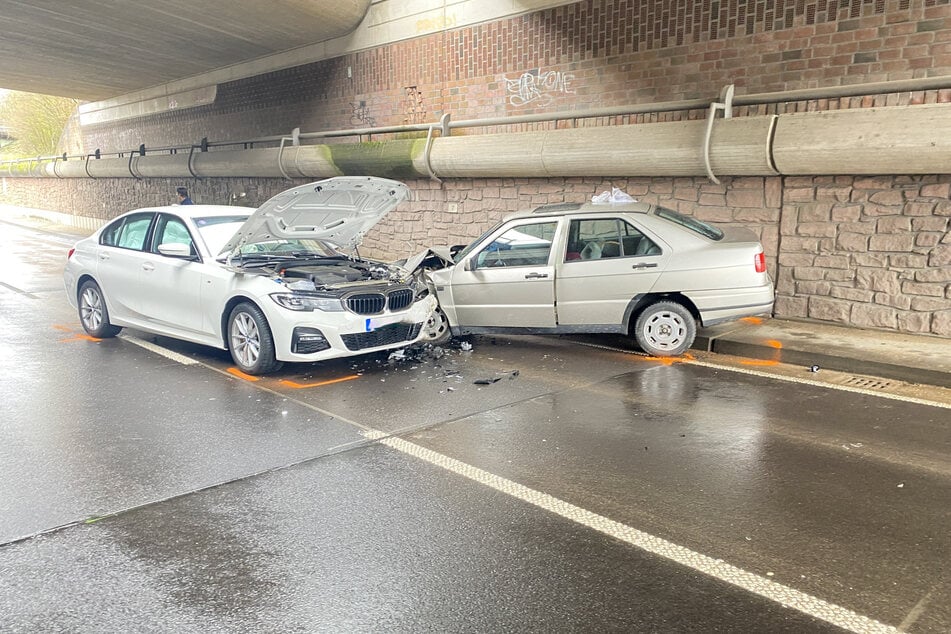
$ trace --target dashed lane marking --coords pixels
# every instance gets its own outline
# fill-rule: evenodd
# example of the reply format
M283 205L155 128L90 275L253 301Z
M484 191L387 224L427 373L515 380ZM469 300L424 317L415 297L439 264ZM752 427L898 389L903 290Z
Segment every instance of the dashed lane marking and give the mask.
M459 475L542 509L648 552L792 609L857 634L870 634L882 632L899 632L896 628L740 568L639 530L546 494L399 438L382 438L379 443ZM369 438L375 437L377 433L364 433Z
M200 363L196 360L163 347L129 334L121 334L117 337L139 346L154 353L176 362L186 365L195 365Z
M645 532L468 464L383 432L337 416L338 420L357 426L364 437L451 472L638 548L797 611L857 634L891 633L900 631L894 627L748 571ZM937 403L904 397L895 397L863 389L829 385L815 381L780 376L689 359L687 363L830 388L933 405ZM202 364L198 361L130 335L120 335L123 339L170 359L186 365ZM299 403L311 410L330 413L306 403ZM637 354L604 346L592 345L599 348ZM347 377L332 382L351 379Z
M0 282L0 287L3 287L17 294L22 295L31 299L40 299L36 295L30 292L13 286L4 282Z

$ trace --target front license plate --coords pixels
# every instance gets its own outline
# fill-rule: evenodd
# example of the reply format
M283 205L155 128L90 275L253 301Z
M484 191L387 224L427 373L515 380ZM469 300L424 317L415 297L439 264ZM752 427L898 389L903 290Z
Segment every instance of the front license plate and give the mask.
M401 316L383 316L385 317L369 318L365 319L365 332L373 332L378 328L398 322L401 320Z

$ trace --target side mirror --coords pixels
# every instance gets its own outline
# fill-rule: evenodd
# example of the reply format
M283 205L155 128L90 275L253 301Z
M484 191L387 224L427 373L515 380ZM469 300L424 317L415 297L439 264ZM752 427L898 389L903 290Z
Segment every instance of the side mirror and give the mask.
M476 262L476 257L469 257L465 262L464 266L464 270L469 271L473 271L477 269Z
M158 246L158 252L165 256L183 259L192 259L193 257L190 246L183 243L163 243Z

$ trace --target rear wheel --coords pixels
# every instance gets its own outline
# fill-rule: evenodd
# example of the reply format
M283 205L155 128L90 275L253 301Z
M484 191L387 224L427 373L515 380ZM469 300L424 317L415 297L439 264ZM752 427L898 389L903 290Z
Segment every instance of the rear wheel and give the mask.
M256 305L246 302L242 302L233 308L228 319L228 338L231 355L235 363L242 372L252 375L266 374L280 369L283 363L276 360L273 337L264 314Z
M671 301L661 301L650 305L642 311L636 321L634 334L637 343L643 351L653 356L677 356L683 354L694 341L696 334L696 322L690 312L682 305Z
M109 316L105 301L100 288L97 283L91 280L87 280L81 285L78 296L78 309L79 317L83 327L88 334L96 338L107 338L114 337L121 331L121 327L114 326L109 323Z

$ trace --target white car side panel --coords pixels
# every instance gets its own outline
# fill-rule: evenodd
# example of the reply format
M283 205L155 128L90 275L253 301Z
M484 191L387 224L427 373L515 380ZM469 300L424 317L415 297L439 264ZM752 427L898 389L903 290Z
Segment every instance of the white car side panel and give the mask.
M453 268L451 285L452 291L452 301L457 319L467 326L555 327L554 297L554 268L549 266L536 266L485 268L467 271L462 266Z
M201 307L201 292L204 270L210 267L200 263L154 254L144 254L141 279L143 287L149 290L142 295L140 311L144 320L153 324L157 327L174 328L198 333L211 334L204 323Z
M573 260L559 265L556 281L557 315L559 325L623 325L626 308L634 297L650 292L658 278L667 256L620 257L596 260Z

